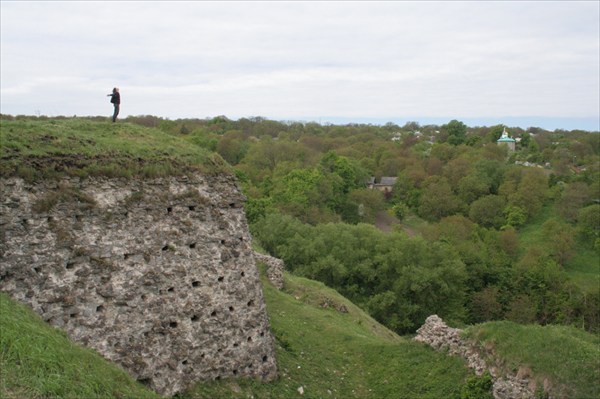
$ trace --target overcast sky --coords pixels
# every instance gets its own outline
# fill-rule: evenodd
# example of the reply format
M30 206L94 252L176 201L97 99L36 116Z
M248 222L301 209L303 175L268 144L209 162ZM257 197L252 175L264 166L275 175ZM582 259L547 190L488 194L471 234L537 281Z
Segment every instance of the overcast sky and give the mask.
M1 112L6 114L51 115L111 115L112 108L107 95L115 85L120 88L122 97L121 115L153 115L172 119L190 117L202 118L223 115L233 118L257 116L278 120L405 122L454 119L508 124L512 121L548 128L599 130L600 86L599 1L375 2L233 2L167 1L100 2L1 1Z

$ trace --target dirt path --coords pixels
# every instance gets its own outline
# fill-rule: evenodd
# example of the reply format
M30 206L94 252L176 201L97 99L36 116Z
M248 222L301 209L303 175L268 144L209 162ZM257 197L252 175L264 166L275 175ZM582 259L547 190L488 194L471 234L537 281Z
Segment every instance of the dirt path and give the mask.
M392 232L395 226L400 225L405 232L411 237L417 233L409 227L403 225L400 220L395 217L391 215L386 211L381 211L377 214L375 222L375 226L382 231L388 233Z

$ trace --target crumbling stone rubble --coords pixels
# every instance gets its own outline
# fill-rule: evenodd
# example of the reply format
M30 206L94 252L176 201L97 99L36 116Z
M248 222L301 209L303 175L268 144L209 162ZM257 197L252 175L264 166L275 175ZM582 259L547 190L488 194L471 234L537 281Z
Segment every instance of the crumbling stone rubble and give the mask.
M468 367L474 370L477 375L482 375L488 370L493 380L493 394L495 399L529 399L535 397L535 392L530 387L530 381L525 378L518 378L518 376L504 375L500 375L498 371L495 367L489 367L484 360L480 357L479 353L474 345L460 336L461 330L447 326L440 317L436 315L432 315L427 318L424 324L417 331L416 341L425 343L429 345L437 351L446 351L450 354L462 357L467 363Z

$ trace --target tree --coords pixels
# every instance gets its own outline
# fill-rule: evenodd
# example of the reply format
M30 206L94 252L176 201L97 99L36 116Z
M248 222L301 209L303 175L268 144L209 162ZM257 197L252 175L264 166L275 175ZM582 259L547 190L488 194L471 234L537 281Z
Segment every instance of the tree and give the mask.
M499 288L494 286L489 286L478 292L474 293L471 302L471 314L473 322L477 323L499 319L502 315L502 306L499 300Z
M575 246L575 229L568 224L560 222L553 218L549 218L542 226L542 231L548 245L554 258L560 265L564 266L567 261L572 257Z
M465 204L470 204L479 198L484 195L489 194L490 190L489 184L486 180L481 178L478 173L473 173L464 177L459 181L458 186L458 194Z
M594 204L581 209L578 214L578 218L577 229L580 236L589 247L594 247L600 238L600 204ZM596 248L600 251L600 247Z
M495 195L488 195L478 199L471 204L469 211L469 218L473 221L485 227L499 228L504 225L505 221L504 212L505 201L502 197Z
M407 215L409 211L409 208L404 203L400 202L392 206L392 213L398 220L402 221Z
M543 205L547 197L548 189L548 179L542 170L535 168L529 168L525 169L518 169L505 181L501 187L500 192L504 192L508 199L509 204L525 210L527 218L531 218L539 212Z
M349 192L348 198L350 202L358 205L359 219L361 222L374 223L377 213L385 208L385 199L383 194L380 190L362 189L356 189Z
M443 131L445 131L448 136L448 143L452 145L458 145L462 144L465 140L467 130L467 126L464 123L457 120L453 120L446 124L441 127Z
M503 212L506 219L506 226L517 227L522 226L527 221L527 216L525 211L522 207L511 205L509 205L504 208Z
M567 221L572 222L576 221L579 210L584 206L592 202L592 193L590 188L585 182L574 182L567 185L556 205L558 211Z
M234 132L227 132L219 141L216 150L224 159L232 165L236 165L242 160L245 155L248 148L248 142L243 141L236 137L237 134Z
M425 186L422 192L420 203L418 210L420 216L425 219L431 221L437 221L443 217L451 215L460 210L460 202L453 193L450 186L445 178L441 177L433 177L426 180Z

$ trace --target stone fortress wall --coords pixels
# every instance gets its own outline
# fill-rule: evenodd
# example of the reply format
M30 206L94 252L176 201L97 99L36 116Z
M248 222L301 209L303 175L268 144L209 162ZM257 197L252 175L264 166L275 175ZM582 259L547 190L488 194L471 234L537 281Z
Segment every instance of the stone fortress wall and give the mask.
M29 305L49 323L66 331L70 338L96 350L106 358L120 365L135 378L163 395L173 395L198 381L240 376L258 377L267 381L276 377L277 372L273 342L243 206L244 199L233 176L227 175L176 177L139 180L96 178L83 179L71 178L34 184L15 178L0 180L0 290Z

